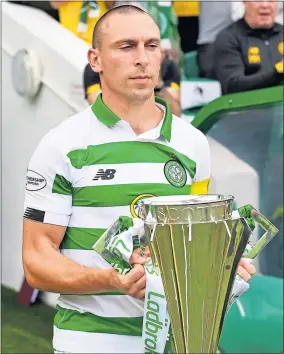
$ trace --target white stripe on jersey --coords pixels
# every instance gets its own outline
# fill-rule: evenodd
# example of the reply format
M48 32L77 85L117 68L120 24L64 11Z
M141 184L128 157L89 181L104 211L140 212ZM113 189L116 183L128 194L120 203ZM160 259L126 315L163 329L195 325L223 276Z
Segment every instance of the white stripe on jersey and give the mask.
M125 163L123 164L105 164L86 166L81 169L72 168L73 176L73 187L98 186L122 184L130 184L149 183L153 184L158 183L162 183L169 184L164 173L164 169L165 163ZM102 179L99 174L106 172L107 169L115 171L112 179ZM187 170L187 184L191 184L192 180ZM97 175L98 180L94 180Z
M72 353L134 353L143 353L144 349L142 337L110 334L75 331L59 329L54 326L53 346L55 350Z
M105 207L79 207L73 206L72 211L72 215L69 222L69 227L92 228L99 228L106 229L115 221L121 216L127 216L131 217L130 208L129 206Z
M100 255L95 251L93 250L84 250L66 249L62 249L61 252L63 255L84 266L91 267L96 267L100 269L110 269L112 268L110 264Z
M58 301L58 305L64 308L77 311L81 313L87 312L102 317L124 317L122 318L142 317L143 315L144 302L136 299L127 295L86 295L82 296L78 295L60 295Z
M105 317L136 317L143 316L143 301L138 300L126 295L87 295L83 296L77 295L60 295L58 304L62 307L83 312L89 312L98 316ZM95 267L101 269L111 269L111 265L102 258L96 251L88 250L82 250L64 249L60 252L65 256L70 258L79 264L90 267Z

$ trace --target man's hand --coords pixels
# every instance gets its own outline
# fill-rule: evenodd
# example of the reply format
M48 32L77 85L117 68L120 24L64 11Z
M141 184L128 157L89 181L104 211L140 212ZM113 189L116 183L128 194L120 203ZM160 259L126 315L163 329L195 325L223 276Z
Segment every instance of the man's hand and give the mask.
M133 269L129 270L131 271L125 275L122 275L118 273L116 273L116 280L115 280L117 285L115 287L116 289L125 293L128 295L140 300L144 298L145 297L146 277L144 267L140 264L134 264L134 265Z
M144 298L145 296L146 278L145 271L143 266L146 262L146 258L142 257L140 248L136 248L133 252L128 262L134 267L126 275L122 275L116 272L114 273L115 277L112 282L114 290L119 290L128 295L140 300Z
M248 282L251 278L251 276L255 274L256 272L256 271L255 267L251 264L244 258L242 258L239 264L237 272L238 274L244 281Z
M142 256L141 249L139 248L135 249L132 254L130 258L130 263L133 267L134 264L139 264L144 265L146 262L147 258L148 258L151 256L149 248L149 246L146 246L144 253L144 257Z
M142 249L138 248L134 250L129 260L129 262L133 267L136 264L144 265L146 262L146 258L142 256L141 250Z

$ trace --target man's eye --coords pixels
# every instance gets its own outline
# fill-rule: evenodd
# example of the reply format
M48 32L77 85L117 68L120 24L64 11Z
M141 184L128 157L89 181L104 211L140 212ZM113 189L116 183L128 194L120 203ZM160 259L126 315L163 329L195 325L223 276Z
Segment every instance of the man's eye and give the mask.
M152 48L156 48L159 47L155 44L149 44L148 47Z
M119 48L123 50L129 49L133 46L128 45L130 46L126 46Z

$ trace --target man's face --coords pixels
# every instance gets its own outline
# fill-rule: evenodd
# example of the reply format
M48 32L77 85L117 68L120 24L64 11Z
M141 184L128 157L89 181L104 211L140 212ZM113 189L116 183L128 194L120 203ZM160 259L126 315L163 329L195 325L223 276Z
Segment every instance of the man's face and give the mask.
M248 24L253 28L271 28L275 22L275 18L278 12L279 4L277 1L245 1L245 17L248 21Z
M114 14L107 19L102 28L101 35L102 40L98 51L98 55L96 71L101 72L102 91L106 90L122 96L129 100L144 101L152 96L154 88L158 82L161 61L160 34L158 27L148 14L135 14Z

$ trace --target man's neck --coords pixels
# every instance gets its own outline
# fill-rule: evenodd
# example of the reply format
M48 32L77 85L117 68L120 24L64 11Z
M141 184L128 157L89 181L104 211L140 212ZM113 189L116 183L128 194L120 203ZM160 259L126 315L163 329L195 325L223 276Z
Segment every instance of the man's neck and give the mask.
M245 21L250 28L254 30L267 30L271 29L274 25L273 23L271 26L267 27L261 27L254 25L254 20L250 17L246 15L245 14L244 19Z
M140 101L131 101L131 102L119 97L115 97L112 93L109 94L105 92L102 96L103 101L106 106L122 120L126 121L137 135L141 134L158 126L162 119L163 119L164 113L155 103L154 93L148 100L142 102Z

